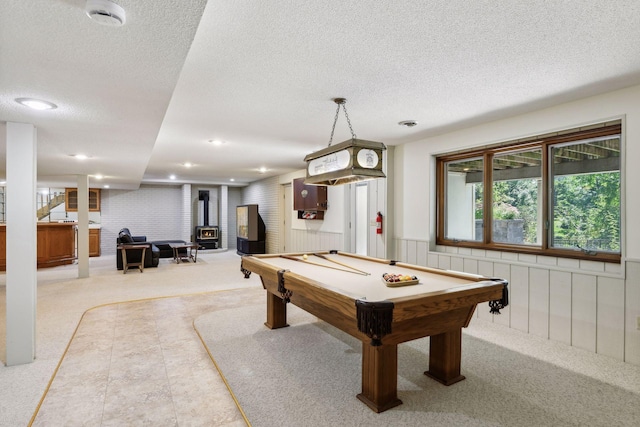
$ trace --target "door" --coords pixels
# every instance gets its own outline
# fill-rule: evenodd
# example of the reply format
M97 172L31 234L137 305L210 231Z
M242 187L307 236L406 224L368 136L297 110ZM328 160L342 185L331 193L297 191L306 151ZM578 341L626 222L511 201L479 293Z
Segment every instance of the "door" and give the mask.
M367 256L368 240L368 223L369 219L368 216L368 187L367 183L356 184L355 205L355 253L360 255Z

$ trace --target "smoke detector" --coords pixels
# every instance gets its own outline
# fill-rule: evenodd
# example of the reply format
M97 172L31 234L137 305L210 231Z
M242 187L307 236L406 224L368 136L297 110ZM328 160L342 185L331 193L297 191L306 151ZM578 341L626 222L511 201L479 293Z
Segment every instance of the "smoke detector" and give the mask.
M85 11L88 17L97 22L103 25L112 26L121 26L125 24L126 18L126 12L122 7L108 0L87 0L85 8Z

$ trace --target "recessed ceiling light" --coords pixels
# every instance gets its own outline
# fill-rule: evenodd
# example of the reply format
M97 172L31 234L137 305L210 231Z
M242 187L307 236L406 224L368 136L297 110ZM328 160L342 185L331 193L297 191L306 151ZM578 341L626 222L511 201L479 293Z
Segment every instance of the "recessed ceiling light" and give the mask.
M261 167L259 170L260 173L264 173L267 172L267 168L265 167Z
M214 145L219 146L225 144L225 141L219 140L217 139L213 139L208 141Z
M233 178L231 178L230 181L233 182L236 180Z
M413 120L406 120L398 123L399 125L408 127L412 127L417 125L417 121Z
M176 179L176 175L173 175L173 174L169 176L169 179L174 180Z
M14 100L22 105L26 106L35 110L43 110L56 109L58 106L50 102L31 98L17 98Z
M193 164L188 162L187 162L183 164L183 166L189 168L193 166Z
M106 189L110 188L111 187L107 184L105 184L104 187Z
M103 175L97 174L98 175L94 175L94 178L98 180L102 180L103 179Z
M84 154L75 154L71 156L79 160L83 160L88 159L88 156Z

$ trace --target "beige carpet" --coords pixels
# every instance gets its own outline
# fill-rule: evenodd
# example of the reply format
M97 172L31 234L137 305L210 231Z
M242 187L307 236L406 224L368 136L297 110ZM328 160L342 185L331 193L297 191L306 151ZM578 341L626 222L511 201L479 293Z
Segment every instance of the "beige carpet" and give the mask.
M518 332L480 321L483 330L491 330L504 341L521 344L524 351L540 345L559 359L557 363L514 351L464 333L462 367L466 380L448 387L442 385L423 375L428 363L428 339L422 339L399 346L399 398L405 403L381 414L376 414L356 398L361 386L361 342L289 305L289 328L269 330L264 326L264 307L255 305L214 312L200 316L195 323L226 380L253 426L467 426L637 426L640 415L640 369L610 359L584 353L584 360L575 359L574 368L584 368L582 372L563 367L563 358L576 356L574 349L564 352L551 343L532 340ZM594 370L622 370L627 379L613 377L601 379L588 374Z

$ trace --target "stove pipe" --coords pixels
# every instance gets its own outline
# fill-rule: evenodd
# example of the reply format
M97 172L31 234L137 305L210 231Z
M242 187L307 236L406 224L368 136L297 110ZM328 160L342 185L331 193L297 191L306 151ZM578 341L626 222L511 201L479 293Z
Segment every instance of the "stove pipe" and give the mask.
M208 226L209 224L209 191L205 190L199 190L199 200L203 201L203 222L205 222L201 225Z

